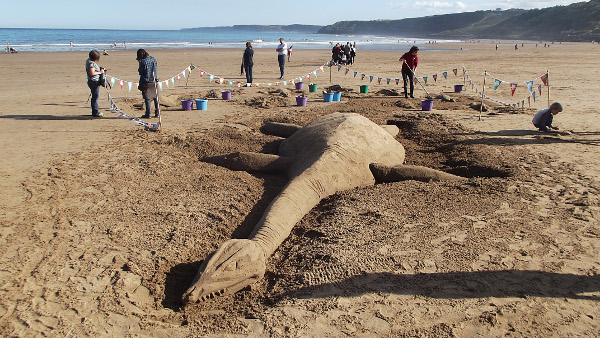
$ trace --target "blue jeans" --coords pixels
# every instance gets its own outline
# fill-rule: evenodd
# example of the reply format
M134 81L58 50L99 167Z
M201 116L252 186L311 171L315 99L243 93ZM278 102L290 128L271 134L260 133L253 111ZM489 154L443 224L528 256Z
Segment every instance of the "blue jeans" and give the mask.
M283 78L284 74L285 60L285 55L278 55L278 63L279 65L281 78Z
M100 91L100 87L99 82L95 81L88 80L88 87L90 88L91 92L91 102L92 116L97 116L99 115L99 111L98 102Z

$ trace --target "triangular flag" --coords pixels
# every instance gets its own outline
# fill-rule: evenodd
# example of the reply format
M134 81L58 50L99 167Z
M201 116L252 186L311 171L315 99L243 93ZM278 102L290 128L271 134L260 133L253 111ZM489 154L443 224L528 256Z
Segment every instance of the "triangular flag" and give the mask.
M539 94L541 95L542 93L542 87L541 83L538 87Z
M167 79L165 82L165 83L168 89L169 86L169 83Z
M353 74L354 76L355 77L356 77L358 73L357 73L355 70Z
M372 82L374 77L372 76L368 77L370 78L370 82Z
M132 82L128 82L128 88L130 92L132 88Z
M529 96L528 99L528 105L531 106L531 96Z
M229 81L229 87L231 88L233 85L233 81Z
M162 82L157 83L159 84L159 88L162 92Z
M361 80L364 80L365 76L365 74L361 74Z
M299 80L299 82L303 82L303 77L300 77Z
M175 86L175 78L173 78L175 77L171 78L172 85Z
M527 81L526 84L530 92L530 94L533 90L533 80L529 80L531 81Z
M455 76L457 75L457 69L456 68L452 70Z
M536 102L536 92L534 91L533 90L532 94L534 102Z
M200 71L199 73L200 77L203 77L204 73L204 71Z
M211 74L209 78L209 80L211 83L214 79L214 76Z
M386 79L388 86L390 84L390 80L392 79L388 78Z
M219 83L222 84L223 84L224 79L223 78L219 78Z
M447 79L447 72L444 72L442 73L445 79Z
M239 81L237 84L238 87L241 87L241 83Z
M181 81L181 77L179 73L177 76L178 81L180 82Z
M111 87L113 87L115 82L115 78L113 77L111 77Z
M423 78L426 85L427 83L428 76L423 76Z
M381 83L382 78L380 77L378 77L378 84L382 84Z
M542 77L541 75L541 79L545 86L546 85L547 87L548 83L548 73L544 74Z
M502 80L498 79L494 79L494 91L496 91L496 90L500 85L502 82Z
M324 71L324 66L320 66L320 69L323 73Z
M396 79L395 80L396 85L399 85L399 79L398 78Z
M346 67L345 74L343 75L347 75L349 71L348 67L347 69Z
M306 75L308 80L310 81L310 74L308 74Z
M287 86L287 81L285 81L283 82L284 86Z
M122 89L123 88L123 84L124 84L123 80L120 80L120 88Z
M314 71L313 72L314 76L317 77L317 70L316 70Z
M340 71L342 67L341 65L338 65L338 71Z
M435 83L437 80L437 74L433 74L435 75L432 75Z
M514 96L514 93L517 87L517 84L515 83L510 83L511 91L511 96Z
M415 85L418 81L418 78L416 77L414 77L413 82Z
M182 73L183 77L186 78L186 71L185 69ZM186 69L189 70L189 67Z

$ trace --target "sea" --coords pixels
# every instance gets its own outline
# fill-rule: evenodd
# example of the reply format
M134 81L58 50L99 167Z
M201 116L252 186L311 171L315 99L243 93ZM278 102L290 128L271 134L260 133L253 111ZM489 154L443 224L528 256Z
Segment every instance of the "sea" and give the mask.
M435 44L453 42L458 40L438 40L434 41L409 37L401 37L366 35L336 35L293 32L265 32L233 30L226 28L220 29L216 28L192 30L116 30L94 29L49 29L27 28L0 28L0 42L6 47L7 43L18 52L52 52L102 50L137 49L141 48L150 49L221 48L245 48L245 42L251 41L254 48L275 48L279 43L279 38L283 37L288 45L296 49L331 49L335 43L355 43L357 50L374 50L403 51L408 50L410 46L417 45L422 49L435 50Z

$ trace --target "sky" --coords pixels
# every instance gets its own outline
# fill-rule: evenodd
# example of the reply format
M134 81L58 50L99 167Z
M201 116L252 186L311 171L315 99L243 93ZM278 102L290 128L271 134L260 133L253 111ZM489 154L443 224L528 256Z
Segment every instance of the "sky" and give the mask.
M401 19L443 14L486 10L518 8L524 9L543 8L574 3L579 1L531 0L478 0L442 1L412 0L408 1L392 0L352 0L330 1L325 0L277 1L249 0L206 1L198 0L145 0L141 1L119 0L86 1L78 0L25 0L13 1L3 6L1 28L60 28L83 29L175 29L201 27L230 26L239 24L262 25L278 25L295 24L326 25L345 20Z

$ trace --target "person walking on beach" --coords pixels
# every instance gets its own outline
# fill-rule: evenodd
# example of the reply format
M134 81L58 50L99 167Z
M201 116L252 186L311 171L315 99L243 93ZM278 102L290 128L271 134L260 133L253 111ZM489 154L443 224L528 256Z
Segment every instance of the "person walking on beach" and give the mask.
M288 47L284 40L284 38L280 38L279 40L280 44L278 46L276 50L278 53L278 62L280 70L280 75L279 79L283 79L284 77L284 70L287 52Z
M100 86L104 85L105 77L105 68L99 67L97 63L100 59L100 54L97 50L93 50L89 52L89 57L86 61L87 84L91 91L91 108L93 117L102 117L103 115L99 110L98 106L98 102L100 91Z
M246 42L246 48L243 55L242 61L242 65L241 74L246 73L246 78L247 82L246 86L251 86L253 79L252 80L253 60L253 56L254 52L252 48L251 42Z
M287 55L287 62L290 62L290 59L292 54L292 50L293 46L291 46L288 48Z
M414 71L417 67L418 63L418 54L419 48L416 46L412 46L409 51L402 56L399 60L402 64L402 75L404 88L404 92L405 98L408 98L409 94L407 90L407 82L411 83L410 84L410 97L414 99Z
M542 132L550 132L553 130L557 130L560 128L552 126L553 116L557 114L563 110L562 106L559 102L554 102L549 108L538 111L535 115L532 121L533 125L537 128Z
M136 59L139 63L138 72L140 76L138 89L142 91L142 95L145 101L145 113L141 118L150 118L150 114L151 110L150 105L152 101L154 101L155 113L155 117L159 117L159 106L157 86L158 79L157 70L157 62L155 58L151 56L143 49L138 49Z

